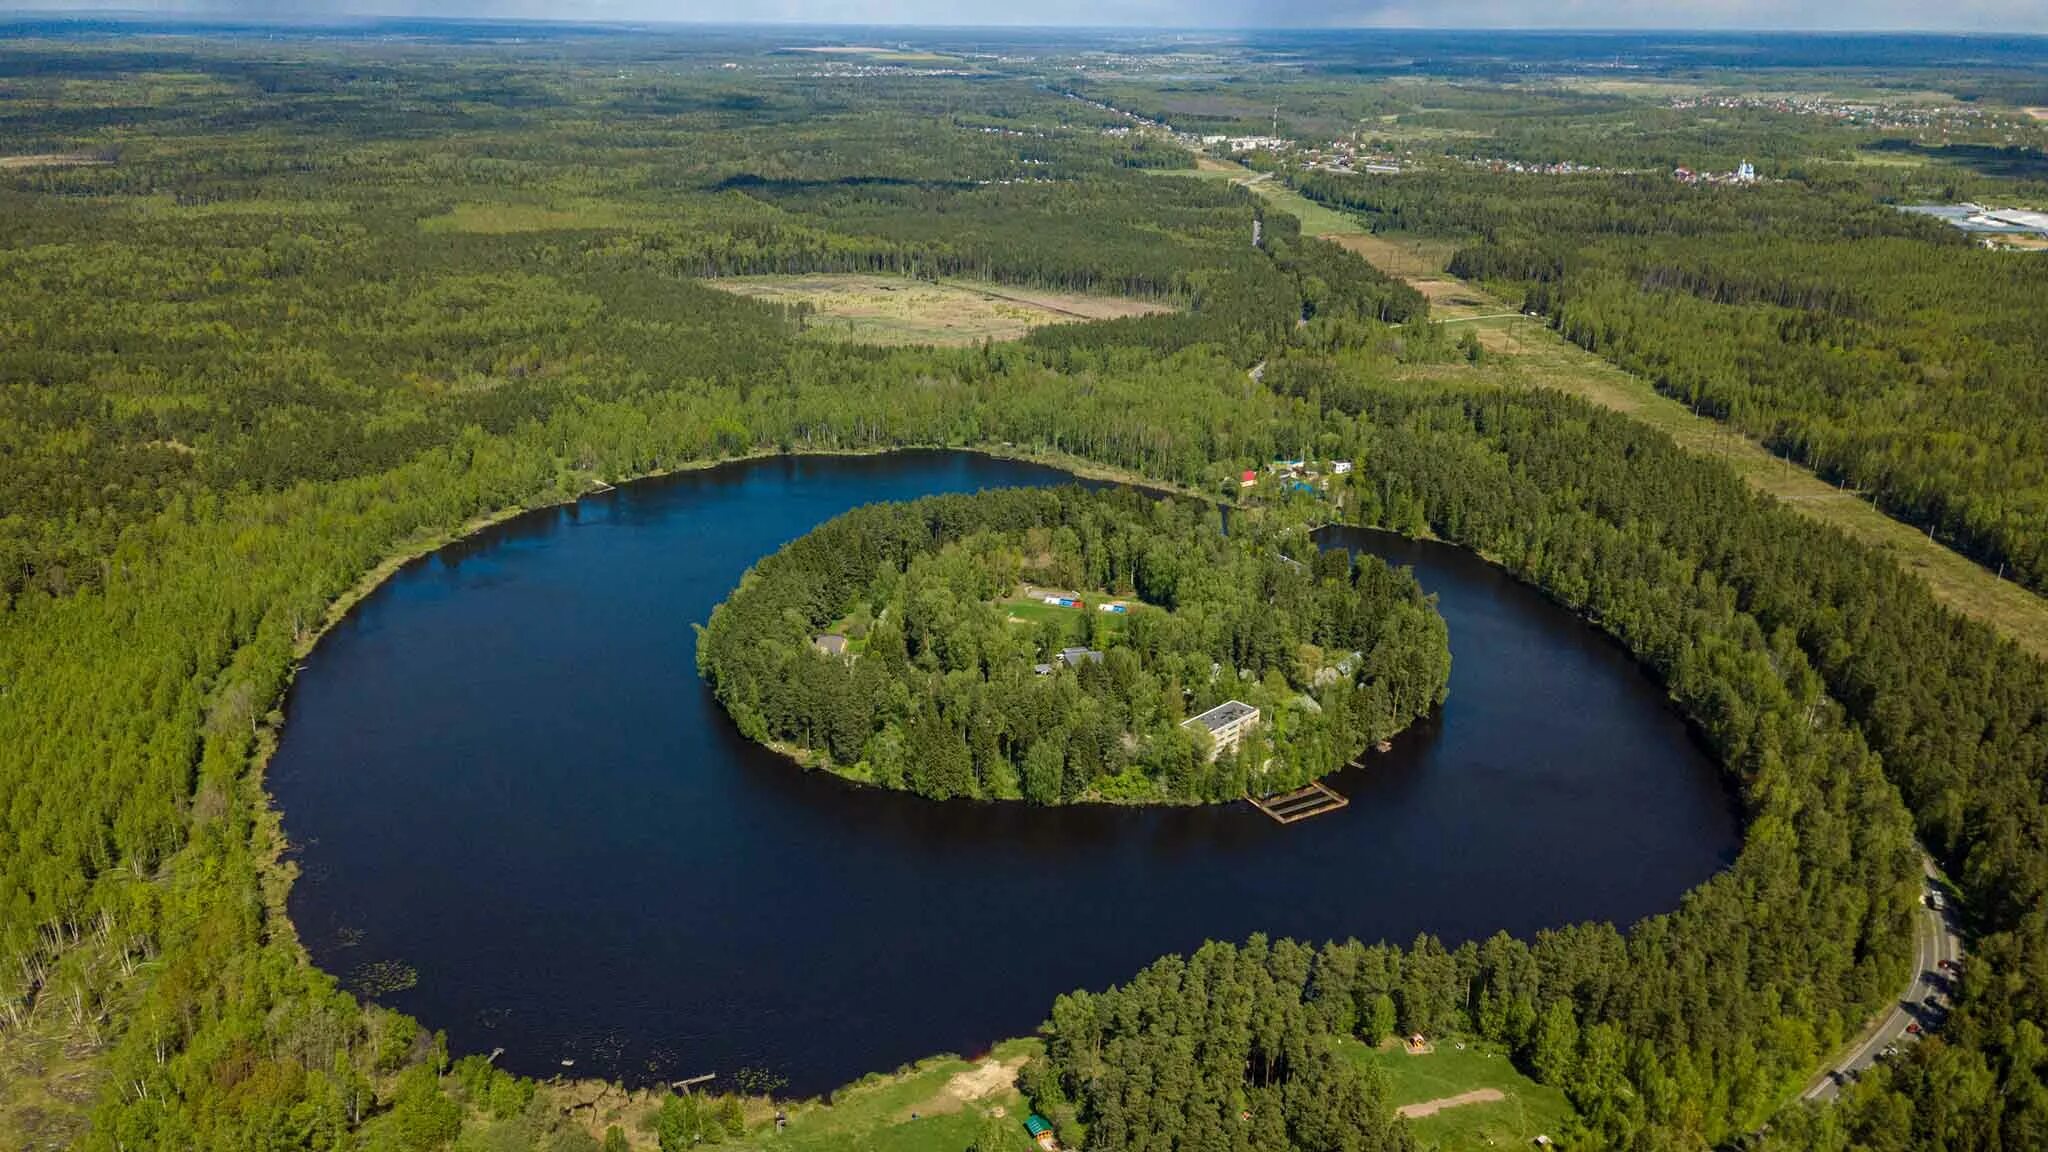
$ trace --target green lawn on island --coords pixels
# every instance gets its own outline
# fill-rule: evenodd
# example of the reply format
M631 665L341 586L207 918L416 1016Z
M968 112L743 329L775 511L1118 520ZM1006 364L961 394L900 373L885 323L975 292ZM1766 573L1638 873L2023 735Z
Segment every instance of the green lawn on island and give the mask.
M1380 1068L1388 1078L1390 1103L1396 1108L1455 1097L1477 1090L1494 1089L1503 1095L1498 1101L1462 1104L1408 1120L1419 1152L1464 1152L1475 1149L1529 1147L1537 1134L1558 1138L1573 1122L1574 1110L1559 1089L1539 1084L1517 1070L1500 1047L1468 1041L1462 1052L1453 1040L1440 1041L1432 1054L1410 1055L1402 1048L1375 1049L1349 1039L1340 1043L1339 1053L1360 1066Z
M1045 604L1040 598L1014 597L994 602L1022 627L1037 628L1048 620L1063 626L1068 640L1075 645L1083 643L1091 619L1099 619L1105 635L1114 636L1120 632L1128 618L1125 614L1101 612L1098 606L1101 600L1084 597L1086 608L1071 608ZM1123 599L1132 613L1145 609L1134 600Z

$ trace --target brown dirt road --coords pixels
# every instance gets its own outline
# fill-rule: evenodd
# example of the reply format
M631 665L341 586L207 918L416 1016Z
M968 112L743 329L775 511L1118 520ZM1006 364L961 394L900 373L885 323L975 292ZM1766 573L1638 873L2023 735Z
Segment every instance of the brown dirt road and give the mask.
M1405 1105L1397 1109L1397 1116L1408 1119L1423 1118L1447 1109L1482 1103L1496 1102L1505 1099L1504 1092L1495 1088L1482 1088L1451 1096Z

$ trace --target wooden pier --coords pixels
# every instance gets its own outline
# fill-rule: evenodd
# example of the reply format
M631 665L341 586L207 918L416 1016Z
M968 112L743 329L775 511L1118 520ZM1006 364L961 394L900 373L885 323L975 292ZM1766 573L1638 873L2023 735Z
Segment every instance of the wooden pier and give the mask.
M1318 781L1306 786L1280 795L1261 798L1247 795L1246 799L1259 810L1281 824L1289 824L1338 810L1348 805L1348 799Z

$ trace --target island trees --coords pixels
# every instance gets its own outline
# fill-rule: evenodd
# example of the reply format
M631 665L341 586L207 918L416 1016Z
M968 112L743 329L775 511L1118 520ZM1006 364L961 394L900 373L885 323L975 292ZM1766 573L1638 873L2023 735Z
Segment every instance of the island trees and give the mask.
M699 667L744 734L846 777L935 798L1026 799L1036 803L1221 801L1298 786L1338 768L1442 702L1450 669L1446 625L1411 576L1372 558L1317 551L1303 538L1239 522L1226 534L1214 508L1125 490L1000 490L855 509L763 560L715 612L699 638ZM1232 700L1258 709L1257 722L1220 739L1191 717Z

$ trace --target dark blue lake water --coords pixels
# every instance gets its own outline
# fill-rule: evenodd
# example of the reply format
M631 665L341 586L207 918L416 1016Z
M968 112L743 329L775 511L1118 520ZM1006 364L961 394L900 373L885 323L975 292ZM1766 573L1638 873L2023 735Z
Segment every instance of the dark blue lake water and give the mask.
M1733 857L1740 829L1718 774L1660 690L1618 646L1502 572L1455 548L1342 529L1326 539L1412 566L1449 621L1454 662L1449 703L1380 756L1329 781L1354 801L1341 812L1283 828L1245 806L1147 811L935 803L808 774L739 738L695 673L693 631L753 561L852 505L937 492L1066 481L1056 470L962 453L914 452L883 457L771 459L655 480L513 521L405 567L326 637L298 679L268 781L302 865L290 911L317 963L345 978L386 960L412 967L417 986L379 998L446 1032L456 1053L504 1048L500 1063L517 1071L648 1079L763 1068L807 1094L938 1051L975 1052L997 1039L1031 1031L1059 991L1120 981L1162 953L1252 934L1406 940L1425 930L1454 941L1596 918L1624 923L1664 910Z

